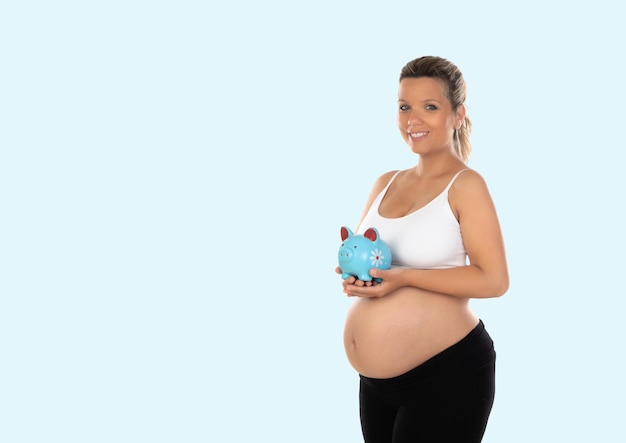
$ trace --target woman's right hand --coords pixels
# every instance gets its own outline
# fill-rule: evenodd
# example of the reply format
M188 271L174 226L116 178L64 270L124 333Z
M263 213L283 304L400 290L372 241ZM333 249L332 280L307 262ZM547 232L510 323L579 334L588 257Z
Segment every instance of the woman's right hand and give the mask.
M375 282L371 281L362 281L353 276L349 276L349 277L343 280L342 283L343 289L344 287L344 292L346 292L346 287L350 285L363 286L371 286L375 284ZM338 265L335 269L336 273L341 275L342 271L340 267Z

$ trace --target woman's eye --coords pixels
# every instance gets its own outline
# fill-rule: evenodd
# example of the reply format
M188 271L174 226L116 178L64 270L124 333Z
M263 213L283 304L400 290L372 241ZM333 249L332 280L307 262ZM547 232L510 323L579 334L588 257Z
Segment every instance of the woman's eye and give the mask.
M437 109L438 108L434 105L426 105L426 109L429 110L431 110L432 111Z
M406 111L410 109L408 105L400 105L399 110L402 111Z

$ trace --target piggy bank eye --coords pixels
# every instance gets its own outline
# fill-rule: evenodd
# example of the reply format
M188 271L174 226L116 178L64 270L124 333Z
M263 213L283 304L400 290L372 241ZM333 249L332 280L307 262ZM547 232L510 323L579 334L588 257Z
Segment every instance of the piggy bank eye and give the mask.
M354 245L355 250L357 247L357 245Z

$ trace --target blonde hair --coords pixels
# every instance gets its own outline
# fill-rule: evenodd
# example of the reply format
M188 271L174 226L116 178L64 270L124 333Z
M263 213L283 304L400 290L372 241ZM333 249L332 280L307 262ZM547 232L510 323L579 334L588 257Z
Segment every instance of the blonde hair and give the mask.
M399 80L406 78L428 77L442 80L446 86L445 93L451 104L453 111L455 111L466 102L467 87L462 73L456 65L449 61L443 58L434 56L424 56L408 62L402 69ZM457 153L463 162L467 163L471 152L471 144L470 140L471 128L471 120L466 116L460 128L454 132L454 146Z

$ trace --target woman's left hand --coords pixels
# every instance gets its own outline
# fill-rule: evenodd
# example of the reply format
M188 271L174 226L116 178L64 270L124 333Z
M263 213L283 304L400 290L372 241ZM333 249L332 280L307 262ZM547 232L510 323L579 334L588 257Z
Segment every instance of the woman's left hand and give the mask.
M404 269L400 268L396 268L384 270L372 268L369 273L374 278L380 278L384 281L380 282L373 281L371 282L365 282L360 280L356 280L350 284L347 282L344 283L344 292L349 296L355 296L367 298L379 298L387 295L400 287L406 286L402 277Z

